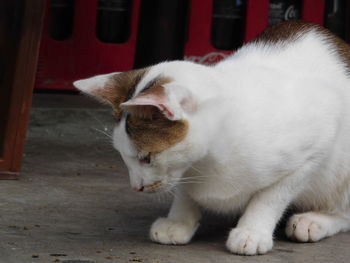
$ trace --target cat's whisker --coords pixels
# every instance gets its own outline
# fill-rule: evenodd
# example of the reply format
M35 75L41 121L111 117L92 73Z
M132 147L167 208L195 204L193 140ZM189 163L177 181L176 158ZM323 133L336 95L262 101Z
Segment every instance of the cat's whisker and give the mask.
M186 174L182 177L180 178L207 178L210 176L204 175L192 175Z
M206 180L202 178L198 178L192 177L194 178L184 178L177 180L178 182L193 181L204 181Z
M170 181L166 184L170 186L170 188L167 188L166 191L170 191L174 190L174 189L176 186L176 182L174 181Z
M93 129L101 133L106 136L108 137L106 138L112 139L112 135L107 133L107 132L104 131L93 127Z
M204 180L208 177L187 177L183 178L180 178L173 181L178 183L182 182L195 182L202 183L206 181Z
M175 198L176 196L175 192L174 192L170 190L166 191L165 193L170 195L171 196Z
M105 127L105 123L104 123L93 114L89 111L88 112L88 113L90 116L91 117L95 120L103 127Z
M195 180L191 181L183 181L179 180L179 181L177 180L175 180L171 182L174 186L178 185L193 184L197 184L204 183L204 181Z
M199 181L191 181L187 182L178 182L175 184L179 185L192 184L202 184L205 182Z
M108 137L106 138L112 139L112 135L107 133L106 131L108 130L108 126L107 128L106 126L102 121L97 118L92 114L88 114L101 125L102 128L103 126L103 130L96 128L92 127L94 128L91 128L105 135L106 136Z
M194 166L190 166L190 170L191 169L199 173L199 174L203 174L202 171L195 167Z
M200 175L188 176L185 175L184 177L181 177L182 179L187 178L208 178L209 176Z
M166 190L164 192L173 196L174 197L176 197L176 184L177 186L176 182L175 182L171 180L172 181L168 181L167 184L169 186L171 186L164 189Z
M157 194L159 204L160 203L164 203L165 198L163 198L167 196L165 196L163 191L158 191Z
M162 192L161 194L161 192L156 192L154 196L158 203L161 204L165 202L163 202L164 198L161 197Z
M177 187L175 186L173 187L166 192L169 194L174 198L178 197L177 196L177 193L175 189Z
M193 184L199 184L204 182L200 182L196 181L197 182L178 182L177 185Z
M204 182L205 180L206 179L197 178L199 179L195 178L186 178L182 179L176 179L171 182L187 182L191 181L196 182Z

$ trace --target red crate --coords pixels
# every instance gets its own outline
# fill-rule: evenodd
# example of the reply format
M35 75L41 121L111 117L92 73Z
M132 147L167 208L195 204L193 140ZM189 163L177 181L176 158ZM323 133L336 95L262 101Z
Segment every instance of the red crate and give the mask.
M96 34L97 0L76 0L72 35L69 39L61 41L54 40L49 35L49 25L50 5L47 3L47 9L42 37L36 82L36 89L50 89L73 90L72 81L94 75L118 71L124 71L132 69L134 65L140 7L141 0L133 0L131 16L130 37L125 44L112 44L99 41ZM189 35L185 48L185 59L207 64L215 63L234 51L218 50L211 45L211 29L213 0L190 0ZM247 0L245 33L244 42L251 40L266 28L268 24L269 0ZM303 0L302 19L323 25L324 9L324 0Z
M234 51L225 51L214 48L211 43L211 26L212 22L213 0L204 1L202 0L192 0L191 3L189 23L189 36L185 48L185 59L205 64L211 64L219 61ZM244 42L248 42L254 38L268 26L269 0L247 0L246 15L246 21L244 38ZM304 0L302 8L302 18L303 20L323 25L324 19L325 0Z
M133 69L136 46L137 31L140 5L140 0L133 0L131 14L130 36L127 42L123 44L116 44L106 43L99 41L96 34L97 0L76 0L74 8L75 11L73 25L73 33L69 39L61 41L54 40L49 35L49 25L50 5L48 1L39 57L38 68L36 79L36 89L50 89L73 90L72 81L98 74L128 70Z

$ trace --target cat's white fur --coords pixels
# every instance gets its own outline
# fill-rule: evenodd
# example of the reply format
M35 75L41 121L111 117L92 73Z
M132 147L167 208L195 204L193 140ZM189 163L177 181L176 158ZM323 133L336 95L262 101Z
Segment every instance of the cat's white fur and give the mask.
M212 67L179 61L162 63L150 68L136 88L137 95L149 81L159 76L169 76L173 81L164 86L177 119L189 120L189 132L183 141L154 156L151 165L139 163L137 150L125 131L125 119L115 127L113 136L115 148L119 150L129 170L131 184L135 189L161 180L165 189L175 189L175 198L168 216L155 221L150 232L151 239L162 244L184 244L190 241L200 223L200 206L221 213L243 213L235 228L231 230L226 245L230 252L247 255L263 254L272 249L274 229L287 207L293 203L302 213L291 217L286 228L287 236L298 241L313 242L350 228L350 80L344 64L332 45L320 34L312 30L294 42L286 44L251 43L245 46L233 55ZM190 111L179 107L179 97L190 99L194 110ZM93 80L82 88L90 89L95 84Z

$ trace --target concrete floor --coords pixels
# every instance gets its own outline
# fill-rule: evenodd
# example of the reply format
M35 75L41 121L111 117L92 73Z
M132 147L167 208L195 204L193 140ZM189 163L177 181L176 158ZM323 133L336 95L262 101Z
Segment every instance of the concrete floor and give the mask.
M109 139L103 132L110 133L114 121L109 110L77 95L58 95L36 94L29 128L22 174L18 181L0 181L0 263L45 262L81 263L104 262L184 263L233 262L350 262L350 233L342 233L316 244L298 244L287 241L283 234L278 234L273 251L263 256L245 257L233 255L227 252L224 245L229 230L234 224L233 220L212 215L206 216L198 233L191 244L184 246L165 246L152 243L147 239L149 225L159 216L165 215L170 203L169 199L160 199L154 196L134 193L130 190L126 169L117 153L113 150Z

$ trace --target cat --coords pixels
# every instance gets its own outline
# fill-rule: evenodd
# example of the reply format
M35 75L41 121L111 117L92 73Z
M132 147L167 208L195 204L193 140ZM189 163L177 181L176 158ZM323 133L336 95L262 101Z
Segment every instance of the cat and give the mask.
M150 237L153 241L164 244L188 244L200 225L201 207L221 213L242 214L235 228L230 231L225 247L233 253L243 255L265 254L272 249L274 229L288 207L293 206L299 212L288 219L285 232L288 238L301 242L314 242L350 229L350 47L327 30L314 24L298 21L292 21L272 26L224 60L213 66L207 66L185 61L164 62L147 68L98 76L74 82L75 86L83 92L111 105L117 122L113 134L114 147L119 151L128 169L132 188L136 191L150 193L161 191L174 193L174 199L168 216L155 220L150 230Z

